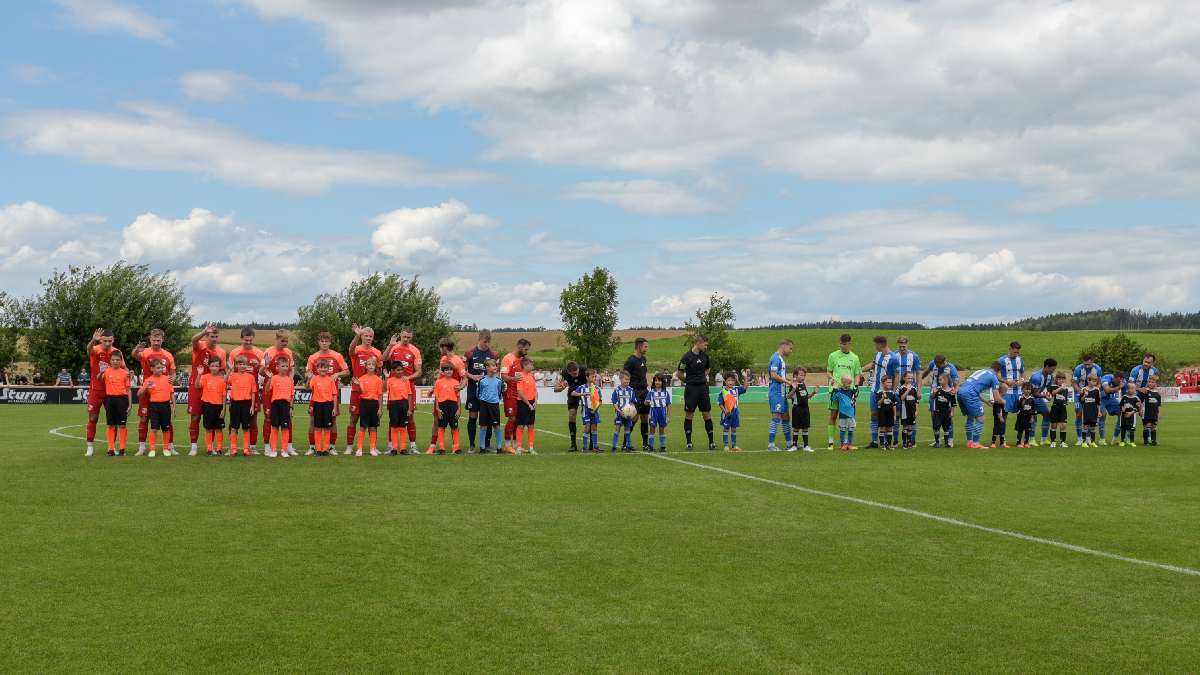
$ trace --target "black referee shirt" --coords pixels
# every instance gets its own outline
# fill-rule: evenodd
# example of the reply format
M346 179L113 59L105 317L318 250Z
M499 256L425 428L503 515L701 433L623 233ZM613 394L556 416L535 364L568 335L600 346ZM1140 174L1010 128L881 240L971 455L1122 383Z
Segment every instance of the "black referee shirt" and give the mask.
M698 353L689 350L683 354L680 360L679 369L684 372L684 383L687 385L708 385L707 371L710 366L709 356L706 351Z
M576 376L573 376L565 370L561 371L561 378L568 383L567 391L572 392L587 383L587 376L588 372L586 368L580 367Z
M648 389L647 376L647 361L645 357L640 357L635 354L628 357L622 368L630 374L630 385L636 392L644 392Z

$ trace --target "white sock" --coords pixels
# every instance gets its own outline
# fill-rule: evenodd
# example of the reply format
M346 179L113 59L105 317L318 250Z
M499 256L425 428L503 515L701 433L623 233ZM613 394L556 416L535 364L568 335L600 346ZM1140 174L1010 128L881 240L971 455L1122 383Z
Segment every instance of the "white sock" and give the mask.
M144 451L146 448L146 443L144 442L139 442L138 449L140 451Z
M191 443L191 449L192 451L196 451L197 449L197 444L195 443Z

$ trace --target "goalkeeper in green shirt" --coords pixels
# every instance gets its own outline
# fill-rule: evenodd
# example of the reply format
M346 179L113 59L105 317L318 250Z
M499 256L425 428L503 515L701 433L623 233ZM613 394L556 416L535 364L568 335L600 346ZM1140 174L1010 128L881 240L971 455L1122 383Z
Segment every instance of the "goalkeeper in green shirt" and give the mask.
M861 372L861 364L858 356L850 350L851 337L848 333L839 337L840 348L829 355L827 362L827 371L829 378L830 393L828 430L828 449L833 450L838 431L837 426L838 406L832 395L834 390L841 385L843 376L849 376L856 385Z

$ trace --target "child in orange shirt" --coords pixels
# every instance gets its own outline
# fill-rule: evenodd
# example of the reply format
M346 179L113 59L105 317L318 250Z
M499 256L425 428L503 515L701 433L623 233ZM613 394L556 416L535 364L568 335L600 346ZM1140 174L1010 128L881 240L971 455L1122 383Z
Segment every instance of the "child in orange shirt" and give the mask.
M213 357L208 362L208 370L200 377L199 388L201 395L203 425L205 430L206 454L210 456L223 454L224 434L224 407L228 383L219 358Z
M234 372L229 376L230 400L229 414L230 418L230 457L236 456L238 447L237 436L240 429L244 456L251 456L251 440L250 435L256 411L255 394L257 387L257 379L253 372L248 359L244 356L237 356L234 362Z
M339 392L337 381L332 377L332 364L328 361L318 361L317 374L310 379L309 386L312 398L312 414L311 421L316 445L315 456L330 456L331 435L334 424L334 408Z
M105 394L106 429L108 444L107 456L124 456L126 448L128 412L132 404L131 373L125 366L121 353L114 351L111 355L108 368L101 372L99 376L103 383ZM117 444L119 439L119 451Z
M374 456L380 456L377 447L377 436L380 419L380 403L383 387L383 381L376 372L377 366L376 360L372 357L363 361L364 374L358 378L359 398L359 426L365 432L358 435L355 456L362 457L364 436L370 435L370 446L369 455Z
M438 454L445 454L445 431L448 427L452 430L453 454L460 454L458 422L460 381L454 377L454 366L448 362L444 362L440 368L440 375L436 381L432 391L435 402L435 414L437 421L438 429L436 438ZM435 451L432 445L426 453L430 455Z
M173 387L169 378L166 374L166 361L159 359L149 361L152 374L145 379L142 386L148 393L148 429L149 457L156 457L155 445L157 432L162 434L163 455L169 457L172 453L169 447L169 435L172 429L173 403Z
M393 368L390 372L386 382L387 390L389 421L389 455L408 454L409 437L407 427L410 413L409 402L413 395L413 388L410 381L402 372L401 368Z
M275 374L267 380L262 393L263 400L269 402L270 418L272 432L270 436L271 447L265 452L267 457L287 458L291 440L292 407L295 391L290 360L286 357L279 357L276 362Z
M533 455L537 454L534 448L535 432L534 424L536 415L537 385L533 372L533 361L528 358L523 358L520 363L525 376L517 381L518 399L516 439L515 454L523 453L522 446L525 434L528 434L529 444L528 449L524 451Z

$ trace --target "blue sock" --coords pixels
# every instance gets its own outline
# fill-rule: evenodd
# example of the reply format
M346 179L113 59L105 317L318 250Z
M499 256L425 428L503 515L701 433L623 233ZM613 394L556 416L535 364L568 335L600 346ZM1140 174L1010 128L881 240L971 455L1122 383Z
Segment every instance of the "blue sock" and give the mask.
M655 436L652 432L648 436L648 444L649 448L653 450L655 447Z
M846 430L839 430L839 439L841 445L847 445L847 434Z
M1045 442L1048 438L1050 426L1049 415L1043 415L1041 425L1041 441Z
M1102 440L1106 438L1107 417L1101 417L1099 420L1099 436Z
M589 432L584 432L582 438L583 446L583 450L588 451L591 446L591 436Z
M912 445L916 443L917 439L918 428L914 419L914 423L910 432L910 436L909 441Z
M954 427L953 423L951 423L948 428L946 432L946 439L953 440L955 436Z
M632 447L631 442L631 432L627 429L624 434L623 441L623 447L626 448Z
M774 445L777 433L778 426L779 422L778 418L772 416L769 426L769 444Z
M789 448L793 445L793 431L791 425L789 421L783 421L783 428L785 440Z
M854 441L854 430L848 430L847 433L847 443L852 445Z
M723 430L722 434L723 446L728 447L729 445L729 431L727 428Z
M737 447L737 433L735 428L731 432L731 443L733 447Z
M612 448L616 448L619 438L619 431L614 430L612 438Z
M870 423L870 427L871 439L873 443L877 443L878 439L878 423L876 418L872 418Z
M667 442L667 437L665 433L661 433L659 436L660 442L660 447L665 449Z
M1083 434L1084 434L1082 422L1082 418L1077 416L1075 423L1076 434L1077 438L1082 438Z

